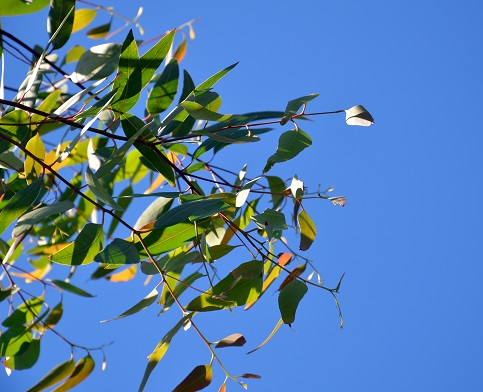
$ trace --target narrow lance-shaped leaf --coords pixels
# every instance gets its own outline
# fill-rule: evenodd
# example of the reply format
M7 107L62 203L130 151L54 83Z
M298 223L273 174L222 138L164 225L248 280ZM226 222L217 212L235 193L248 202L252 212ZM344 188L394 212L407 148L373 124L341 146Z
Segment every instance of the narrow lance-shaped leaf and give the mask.
M280 286L278 290L280 291L302 274L305 271L307 263L300 265L293 269L290 273L284 280Z
M87 31L86 36L92 39L99 39L104 38L109 32L111 27L112 21L112 17L111 20L107 23L91 29Z
M144 375L138 390L139 392L143 391L151 373L166 353L173 338L176 334L191 318L194 314L188 314L178 321L178 323L169 331L166 334L162 339L157 345L152 353L148 356L149 360L148 364L145 371Z
M68 379L67 379L60 385L51 392L62 392L67 391L71 389L76 386L88 377L94 369L95 365L94 361L90 355L86 356L78 361L73 372Z
M27 211L37 198L39 194L42 184L42 180L37 180L32 183L18 192L12 197L4 208L0 212L0 234L2 234L14 220Z
M230 335L222 339L216 343L215 348L234 347L239 347L243 346L246 342L246 340L243 335L239 334L240 333L236 333L231 335Z
M54 285L66 291L83 297L92 298L95 296L77 287L70 283L59 280L54 280L51 281Z
M72 358L67 361L62 363L55 367L37 383L26 392L37 392L42 391L71 375L75 368L75 363Z
M312 244L315 239L316 235L316 228L314 223L308 214L303 209L298 215L298 222L300 229L300 244L299 249L303 251L308 250Z
M278 299L279 308L281 313L282 317L284 323L290 325L294 322L295 318L295 314L299 303L304 296L308 289L306 284L298 280L294 280L280 291Z
M53 41L53 49L58 49L65 45L71 35L74 19L75 0L50 0L50 9L47 21L47 31L52 38L53 33L57 31L57 35Z
M142 70L136 42L133 35L132 30L130 30L122 46L119 62L119 74L113 85L113 90L118 90L111 107L115 112L128 112L138 101L142 87Z
M154 288L147 296L130 308L118 316L112 319L106 320L101 321L101 323L120 319L137 313L145 309L155 302L158 296L158 291Z
M255 183L262 177L258 177L246 183L238 193L236 198L236 202L235 206L238 208L242 207L247 199L249 195L251 189Z
M286 124L298 111L303 105L315 98L320 94L316 93L310 95L297 98L288 102L287 106L283 115L283 117L280 123L282 125Z
M200 365L195 367L185 379L181 383L177 385L173 392L192 392L201 390L207 387L211 383L212 379L212 369L211 365Z
M268 158L265 168L263 170L264 173L268 172L275 163L283 162L291 159L298 155L299 153L312 144L312 140L304 131L299 128L287 131L282 134L279 139L278 146L276 152L272 156Z
M23 370L32 368L36 363L39 357L40 351L40 339L34 339L26 345L23 345L20 353L14 356L10 357L1 363L6 367L13 370Z
M284 320L280 319L268 337L258 346L254 349L248 352L247 354L250 354L256 351L262 347L270 341L272 337L273 337L280 327L282 325L283 321Z
M56 263L67 265L78 265L87 264L93 262L95 257L103 247L104 238L103 225L88 223L83 228L75 240L71 243L54 254L48 257L48 259Z
M105 204L114 209L123 211L124 209L117 204L114 200L111 195L108 194L92 171L87 167L85 172L85 176L86 182L89 188L99 201Z
M75 205L69 200L65 200L52 205L40 207L34 210L23 215L19 220L12 233L12 237L18 237L23 233L31 229L35 225L42 220L50 216L63 213L75 207Z
M172 30L162 38L152 47L144 54L141 56L142 78L142 89L148 84L166 56L172 44L174 38L175 30Z

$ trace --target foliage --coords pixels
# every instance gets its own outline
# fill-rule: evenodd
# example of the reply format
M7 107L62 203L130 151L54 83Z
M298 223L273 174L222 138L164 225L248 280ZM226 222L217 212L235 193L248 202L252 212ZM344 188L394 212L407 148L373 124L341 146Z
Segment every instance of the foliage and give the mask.
M329 112L307 113L306 106L317 94L290 100L285 111L263 111L239 114L220 114L222 99L212 88L237 65L228 66L196 86L186 69L181 74L179 65L187 51L186 28L190 39L194 39L193 21L149 41L137 41L131 29L122 43L107 42L85 49L79 46L65 47L72 33L88 28L100 10L118 16L111 7L79 8L74 0L51 0L47 26L51 38L45 50L28 47L18 38L0 29L3 57L11 46L33 58L25 79L14 98L8 100L1 88L0 151L0 235L0 254L2 265L0 300L8 304L9 314L3 316L0 349L6 371L28 369L36 364L45 334L55 334L72 348L72 354L29 390L40 391L57 384L56 391L67 390L82 382L93 371L100 350L105 365L104 347L89 349L66 338L56 327L63 314L63 300L53 306L47 298L51 291L81 296L87 301L93 295L71 283L79 267L93 263L92 278L124 283L140 273L153 280L151 292L113 320L130 316L145 309L161 306L163 312L174 306L180 311L180 321L168 331L151 354L140 387L141 391L180 328L192 328L206 345L211 360L195 368L174 390L191 391L203 389L212 382L212 365L217 362L225 374L221 391L229 378L246 387L240 379L260 378L255 374L230 375L215 348L244 346L246 339L236 332L216 342L209 342L196 324L197 314L243 306L249 310L278 278L281 282L278 297L281 319L263 346L283 322L290 326L295 320L297 307L309 288L324 290L335 298L342 324L342 316L336 297L341 281L333 288L324 287L312 261L290 247L283 233L293 229L300 238L299 251L307 251L316 238L316 226L303 204L307 198L317 198L344 206L344 196L329 197L327 192L310 192L296 176L288 180L266 174L273 166L292 159L311 145L311 137L300 128L301 121L315 115L345 113L349 125L371 125L374 119L362 106ZM214 165L212 160L223 149L239 144L259 142L263 134L287 123L293 127L280 133L277 150L268 156L262 174L249 179L245 167L238 171ZM41 10L48 2L37 0L27 8L24 2L11 0L6 7L0 6L1 17ZM98 39L121 33L122 28L111 33L111 22L87 30L87 38ZM244 260L222 278L216 273L217 263L226 258ZM138 21L143 9L123 27L134 25L143 34ZM74 347L84 349L88 355L75 359ZM150 197L149 207L139 210L140 200ZM53 277L69 268L69 276L63 280ZM301 277L307 267L313 270L307 278ZM287 266L294 261L300 263L292 269Z

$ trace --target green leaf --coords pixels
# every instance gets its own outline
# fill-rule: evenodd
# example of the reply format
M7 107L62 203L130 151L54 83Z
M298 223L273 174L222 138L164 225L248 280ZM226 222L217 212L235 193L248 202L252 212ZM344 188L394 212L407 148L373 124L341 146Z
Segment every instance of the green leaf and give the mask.
M157 267L151 262L147 262L141 263L141 271L148 275L152 275L159 274L159 270L162 270L166 272L176 271L182 269L186 264L195 262L200 260L199 252L195 251L187 253L182 249L176 249L166 255L155 261Z
M91 29L87 31L86 36L92 39L100 39L106 37L110 30L112 22L112 19L107 23Z
M173 101L178 89L179 69L177 61L173 58L166 66L165 68L149 93L146 104L146 108L149 114L152 115L158 114L166 110L170 106Z
M46 318L43 323L46 327L51 328L55 326L60 320L63 314L63 307L62 302L60 302L49 312L47 317Z
M71 389L76 386L89 376L93 370L95 366L94 361L90 355L86 356L78 361L72 374L60 385L51 392L62 392L67 391Z
M81 8L83 9L78 9L75 11L73 24L72 29L72 33L79 31L88 26L93 20L97 14L98 9L93 9Z
M57 34L53 42L53 50L58 49L65 45L71 35L74 19L75 0L50 0L50 9L47 21L47 30L51 38L57 30Z
M29 343L28 343L26 348L22 350L18 355L12 356L5 360L2 364L6 367L13 370L23 370L32 368L36 363L39 357L40 351L40 339L34 339Z
M14 288L3 290L0 289L0 302L13 295L20 290L18 289L20 288L16 287Z
M4 208L0 212L0 234L2 234L14 220L27 211L30 206L35 202L40 192L42 185L42 180L37 180L19 191L12 197Z
M303 251L308 250L312 244L315 239L316 233L316 228L314 223L307 213L303 209L298 215L298 222L300 229L301 236L300 241L300 245L299 249Z
M57 89L53 91L38 105L37 110L47 113L52 113L54 109L58 104L59 99L61 96L61 89ZM40 129L43 131L49 127L53 126L50 124L36 124L34 123L45 121L45 116L38 114L32 114L31 120L33 125L32 130L39 130L42 134L47 132L41 132Z
M283 162L291 159L298 155L299 153L312 144L312 140L303 130L299 129L294 129L285 132L280 136L277 149L275 153L268 159L265 167L263 170L264 173L268 172L275 163Z
M157 345L152 353L148 356L149 360L148 364L145 371L144 375L138 390L139 392L143 391L151 373L166 353L173 338L176 334L191 318L194 314L188 314L179 320L177 324L169 331L166 334L162 339Z
M161 229L156 229L149 233L143 240L149 251L153 255L157 255L174 249L179 247L195 238L196 234L195 226L191 223L179 223L179 224ZM141 256L147 256L147 255L142 245L138 242L135 243L138 251ZM198 228L198 233L203 229Z
M220 122L227 121L237 116L230 114L225 115L211 111L197 102L185 101L179 104L187 111L189 115L198 120L216 121Z
M114 200L103 187L97 178L92 172L88 166L85 172L85 176L86 182L89 188L96 197L97 199L110 207L115 210L124 211L125 210L114 201Z
M109 320L105 320L101 321L101 323L120 319L137 313L145 309L151 305L155 302L158 296L158 291L154 288L147 296L130 308L118 316L114 318Z
M212 369L211 365L199 365L194 368L190 373L172 392L189 392L198 391L203 389L207 387L211 383L212 379Z
M21 216L12 233L12 237L17 237L29 230L35 225L42 220L55 214L60 214L65 212L76 207L70 200L65 200L52 205L40 207L36 209Z
M121 266L127 264L136 264L140 262L140 258L134 243L122 239L116 238L99 253L95 256L94 261L105 264L109 264L109 268L116 266Z
M273 230L283 230L287 229L287 227L284 214L278 211L273 210L267 208L263 213L252 217L251 218L257 225L260 229L265 230L270 225Z
M37 383L26 392L37 392L42 391L64 379L72 374L75 368L75 363L72 358L67 361L60 364L55 367Z
M34 13L39 11L44 8L48 5L50 0L35 0L28 2L24 0L2 0L0 3L0 16L11 16L25 14Z
M39 162L29 155L26 155L24 165L25 174L27 183L30 184L43 176L45 170ZM25 148L38 159L43 161L45 157L45 147L41 138L38 133L29 140Z
M142 86L142 70L136 42L133 35L132 30L130 30L122 46L119 62L119 75L115 80L112 89L118 91L111 106L112 110L121 113L126 113L136 104L139 99Z
M211 311L240 306L253 301L260 295L263 282L262 274L263 270L263 261L254 260L242 264L234 270L218 283L207 291L194 299L184 308L189 311Z
M127 210L129 206L133 199L132 197L124 197L127 196L132 196L134 192L130 184L119 194L118 200L118 204L125 210L123 211L116 211L115 213L117 217L121 218ZM112 236L120 221L119 219L112 219L108 229L107 234L106 232L107 237L112 237Z
M202 83L196 87L196 90L200 91L207 90L213 87L214 83L215 84L234 68L236 66L237 66L238 62L229 66L213 75L207 79Z
M273 209L278 210L285 197L284 196L285 191L286 187L285 182L281 178L274 176L266 176L267 181L268 181L272 199Z
M197 200L177 206L160 216L155 222L154 227L156 229L172 226L176 224L184 221L189 218L193 221L199 219L213 215L230 207L230 205L225 203L223 200L215 199L200 199L202 200Z
M6 357L11 357L21 353L26 350L31 341L33 340L32 335L31 328L23 325L17 325L3 332L0 336L0 355Z
M75 45L70 48L67 52L63 61L63 64L69 64L75 62L77 62L85 52L85 48L79 45Z
M2 153L0 153L0 168L8 169L12 169L18 172L23 172L24 168L24 164L20 159L16 157L14 153L10 151L6 151Z
M195 272L184 278L174 286L173 291L175 298L179 298L181 294L193 284L197 280L200 278L205 277L205 275L199 272ZM167 310L175 301L173 296L167 294L164 300L164 306L163 311ZM164 287L163 292L164 294Z
M80 296L85 297L92 298L95 296L77 287L70 283L59 280L54 279L52 282L53 284L61 289Z
M30 116L26 111L20 110L14 110L4 115L1 120L0 131L0 152L4 152L13 147L11 143L3 138L2 135L3 135L24 146L29 141L31 132L29 127L26 125L30 123Z
M230 335L222 339L216 343L215 348L234 347L239 347L243 346L246 342L246 340L243 335L239 334L240 333L236 333L231 335Z
M2 325L8 328L26 324L30 324L39 315L42 308L44 302L42 298L35 297L28 300L21 305L11 314L3 320Z
M320 94L317 93L315 94L310 94L312 95L305 96L289 101L286 108L281 121L280 122L281 126L287 123L298 111L303 105L315 98Z
M140 143L134 143L134 145L153 167L157 171L164 176L164 177L170 185L175 186L175 177L173 169L165 153L161 148L153 147L149 147ZM121 123L124 131L127 137L130 137L146 124L140 119L130 114L122 115Z
M144 54L141 56L142 78L142 87L144 88L150 81L168 53L172 45L175 33L175 30L172 30L162 38L152 47Z
M142 227L151 222L154 222L170 208L173 202L173 198L159 197L153 201L142 213L139 217L134 226L135 229L138 230ZM176 193L176 198L178 195Z
M295 318L295 314L299 303L304 296L308 289L306 284L298 280L294 280L281 290L279 294L278 301L279 307L282 317L284 323L290 325L294 322Z
M195 88L195 85L191 77L187 71L183 69L183 86L179 102L180 102L184 101Z
M64 248L52 255L48 256L49 260L56 263L66 265L78 265L87 264L93 262L95 257L103 247L104 238L103 225L88 223L83 228L75 240Z
M116 71L118 64L122 46L120 43L108 43L99 45L93 47L83 53L76 65L75 71L72 76L73 81L78 82L83 82L89 80L99 80L109 76Z
M346 110L346 123L349 125L365 126L369 126L373 124L374 120L371 114L361 105L358 105Z

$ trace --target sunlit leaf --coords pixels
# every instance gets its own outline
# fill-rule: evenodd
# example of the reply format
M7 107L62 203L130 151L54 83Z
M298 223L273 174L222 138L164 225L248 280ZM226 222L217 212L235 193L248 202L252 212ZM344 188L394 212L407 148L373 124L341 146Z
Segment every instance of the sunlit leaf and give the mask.
M332 197L328 198L335 206L340 205L338 206L344 207L346 203L346 197L342 196L338 196L336 197Z
M119 75L115 80L113 86L113 90L118 90L112 103L111 108L116 112L128 112L136 104L139 99L142 86L142 70L136 42L133 35L132 30L130 30L122 46L119 62Z
M54 285L64 290L77 295L90 298L94 297L93 295L75 286L70 283L55 279L51 281Z
M64 59L64 64L68 64L73 62L77 62L85 52L85 48L79 45L75 45L70 48L67 52Z
M112 19L107 23L91 29L87 31L86 36L92 39L100 39L106 37L109 32L111 27Z
M26 348L23 348L21 352L14 356L10 357L1 363L8 368L14 370L23 370L32 368L36 363L39 357L40 351L40 339L34 339L28 343Z
M176 50L173 56L173 58L177 60L178 64L179 63L182 61L186 54L187 44L186 39L183 39L182 41Z
M94 361L90 355L87 356L79 360L75 366L74 370L70 376L62 384L55 388L52 392L62 392L67 391L71 389L76 386L88 377L94 369L95 365Z
M308 214L303 209L298 215L298 222L300 229L300 234L301 236L299 249L303 251L309 249L315 239L316 233L316 228L314 223Z
M304 296L308 289L305 283L298 280L294 280L282 289L279 294L278 301L279 307L282 317L283 322L289 325L293 323L295 319L295 314L299 303Z
M150 222L154 222L168 210L171 206L173 202L173 198L159 197L153 201L140 215L134 226L135 229L138 230Z
M179 102L181 102L185 100L195 88L195 85L191 77L187 71L183 69L183 86Z
M112 274L106 277L108 278L105 278L111 282L126 282L131 280L135 277L137 269L137 265L133 265L129 267L118 272Z
M97 13L97 9L91 9L84 8L80 9L76 9L74 16L74 20L72 28L72 33L76 32L88 26L92 21L95 17Z
M53 49L58 49L65 45L71 35L74 19L75 0L50 0L50 9L47 21L47 30L51 38L56 31L57 33L53 41Z
M284 181L278 177L272 176L265 176L269 184L272 199L273 209L276 210L279 208L284 199L284 195L286 186Z
M317 92L316 94L312 94L307 96L305 96L289 101L286 108L282 119L280 122L281 126L282 125L286 124L298 111L303 105L315 98L319 95Z
M263 170L264 173L269 171L275 163L283 162L291 159L298 155L299 153L312 144L312 140L304 131L299 128L287 131L282 134L279 139L278 146L276 152L272 156L268 158L265 168Z
M0 16L11 16L25 14L34 13L39 11L44 8L48 5L50 0L37 0L33 1L13 0L2 0L0 3Z
M29 328L24 325L18 325L4 331L0 336L0 355L6 357L11 357L21 353L24 347L29 344L33 340L31 328Z
M58 106L59 99L61 96L61 89L57 89L53 91L37 106L37 110L47 113L52 113L54 109ZM31 118L32 124L40 123L46 119L45 117L39 114L32 114ZM50 124L38 124L31 127L35 130L38 130L41 134L46 133L43 128L51 127L54 125Z
M23 303L19 306L7 317L3 320L2 325L8 328L26 324L29 324L37 318L41 311L43 306L44 302L43 298L39 297L35 297L30 299Z
M346 110L346 123L349 125L365 126L369 126L373 124L374 120L371 114L361 105L358 105Z
M233 347L239 347L243 346L246 342L246 340L243 335L239 334L240 333L235 333L224 338L217 342L215 346L216 348Z
M18 292L19 288L17 287L18 288L14 288L3 290L0 289L0 302L13 295L17 292Z
M42 177L44 173L44 168L37 160L44 161L45 155L45 147L41 138L38 133L27 142L26 148L34 157L30 155L26 155L25 160L24 167L26 178L27 183L30 184L34 181Z
M87 264L93 262L95 257L103 247L104 240L103 225L88 223L83 228L75 240L64 248L52 255L48 256L49 260L59 264L70 265L78 265Z
M302 264L293 269L290 273L284 280L280 286L278 290L280 291L302 274L305 270L307 264Z
M273 337L280 327L282 325L283 321L284 320L280 319L268 337L258 346L254 349L248 352L247 354L250 354L256 351L262 347L270 341L272 337Z
M111 195L109 195L92 171L87 167L85 171L85 177L86 183L91 191L95 195L98 200L107 205L113 209L123 211L124 209L115 202Z
M26 125L30 123L30 115L26 111L20 110L15 110L4 115L1 120L0 131L4 137L8 137L14 141L24 146L29 141L31 133L30 128ZM0 152L6 151L13 146L12 144L3 138L0 138Z
M73 359L71 359L56 366L48 373L37 383L26 392L37 392L42 391L51 386L70 376L73 372L75 368L75 363Z
M16 157L14 153L10 151L5 151L7 152L0 153L0 168L8 169L12 169L18 172L23 172L24 168L24 164L20 159Z
M218 283L207 291L194 299L185 307L186 310L193 311L211 311L240 306L253 301L261 294L262 282L263 261L254 260L242 264L234 270Z
M200 365L195 367L185 379L173 389L173 392L192 392L201 390L207 387L211 383L212 379L212 369L211 365Z
M35 225L39 222L46 218L56 214L60 214L65 212L75 207L75 205L69 200L65 200L56 203L52 205L44 206L38 208L21 216L17 224L13 230L12 235L13 237L17 237L29 230Z
M251 189L255 183L262 177L258 177L246 183L237 194L235 207L236 206L238 208L242 207L247 199L249 195Z
M30 206L34 203L38 196L42 186L42 180L39 179L19 191L12 197L4 208L0 212L0 234L2 234L14 220L27 211Z
M171 46L174 38L175 30L172 30L162 38L154 45L147 52L141 56L142 76L142 87L144 88L150 81L157 70L168 53Z
M137 313L145 309L151 305L155 302L158 296L158 291L154 288L147 296L127 310L118 316L112 319L100 321L102 322L106 322L120 319Z
M77 82L81 82L89 80L99 80L109 76L116 71L121 51L122 45L119 43L107 43L92 47L83 53L76 65L75 71L72 76L73 81Z
M152 353L148 356L149 360L148 364L145 371L144 375L138 390L139 392L143 391L151 373L166 353L173 338L176 334L191 318L194 314L188 314L178 321L178 323L169 331L166 334L162 339L157 345Z

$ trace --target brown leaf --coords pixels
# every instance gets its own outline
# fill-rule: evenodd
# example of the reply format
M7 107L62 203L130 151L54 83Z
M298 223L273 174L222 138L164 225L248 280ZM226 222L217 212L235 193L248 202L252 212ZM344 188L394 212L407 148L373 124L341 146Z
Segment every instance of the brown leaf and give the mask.
M239 334L240 333L235 333L224 338L218 342L215 346L215 348L232 347L239 347L243 346L246 342L246 340L243 335Z
M279 288L279 292L280 291L286 286L293 281L298 277L304 272L306 268L306 264L304 264L299 266L292 270L290 274L288 275L282 283Z
M212 380L212 369L211 365L199 365L194 368L190 373L172 392L193 392L201 390L208 386Z

